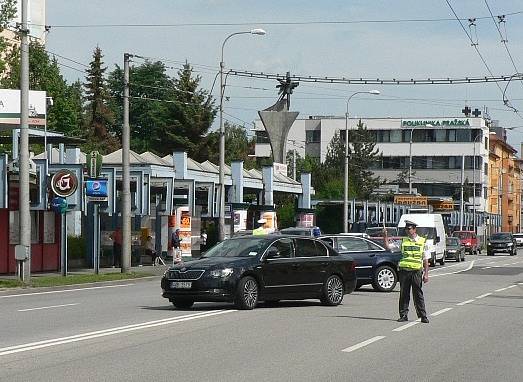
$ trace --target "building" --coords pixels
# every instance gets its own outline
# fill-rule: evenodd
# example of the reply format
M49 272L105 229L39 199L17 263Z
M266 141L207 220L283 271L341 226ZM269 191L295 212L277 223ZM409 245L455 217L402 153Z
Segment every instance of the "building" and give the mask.
M501 230L507 232L520 232L521 228L521 160L516 157L517 150L506 142L504 135L500 134L491 135L489 147L489 172L490 174L488 187L489 191L488 195L488 211L494 214L498 214L502 216Z

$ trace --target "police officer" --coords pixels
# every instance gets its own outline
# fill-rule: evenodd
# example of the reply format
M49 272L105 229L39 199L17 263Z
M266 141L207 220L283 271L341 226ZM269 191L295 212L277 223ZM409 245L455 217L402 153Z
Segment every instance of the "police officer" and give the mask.
M405 228L407 236L402 239L401 246L402 257L398 265L399 271L400 290L399 307L399 317L398 322L403 322L408 321L408 315L411 287L416 312L422 323L429 323L426 312L422 287L422 283L427 283L429 279L428 272L429 266L428 262L431 256L430 251L427 247L425 238L417 235L416 230L417 223L407 220L405 222ZM385 246L389 248L387 233L385 230L384 235Z
M256 222L261 225L260 226L254 230L252 234L255 235L265 235L267 234L267 230L265 229L265 225L267 222L268 221L264 218L261 218Z

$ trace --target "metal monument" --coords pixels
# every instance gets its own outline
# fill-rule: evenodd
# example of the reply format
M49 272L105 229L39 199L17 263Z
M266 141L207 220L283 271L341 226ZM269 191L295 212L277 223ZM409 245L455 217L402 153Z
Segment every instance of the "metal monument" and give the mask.
M290 72L286 72L286 79L278 79L279 83L276 87L279 88L279 97L277 102L273 105L263 110L258 112L261 120L268 135L273 155L274 162L279 163L286 163L286 145L288 133L292 125L300 112L293 112L289 111L290 105L290 97L294 90L300 83L291 80Z

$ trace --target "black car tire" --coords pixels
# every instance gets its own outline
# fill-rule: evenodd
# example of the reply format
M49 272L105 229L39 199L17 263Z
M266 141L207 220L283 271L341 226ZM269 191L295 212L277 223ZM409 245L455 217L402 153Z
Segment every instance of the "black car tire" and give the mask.
M441 259L437 261L441 264L439 265L444 265L445 263L445 256L443 256L442 259Z
M490 251L487 251L487 256L493 256L494 253Z
M329 306L337 306L342 302L344 293L344 288L342 280L339 276L335 275L330 275L324 283L323 288L321 300L322 304Z
M178 298L176 299L171 301L175 308L180 309L188 309L192 307L194 303L194 301L190 299L182 298Z
M378 291L383 292L389 292L393 291L397 283L398 278L395 270L391 267L387 265L379 266L374 273L372 283L373 288Z
M236 307L241 310L251 310L255 308L258 301L258 283L252 276L248 276L241 278L237 285L235 303Z

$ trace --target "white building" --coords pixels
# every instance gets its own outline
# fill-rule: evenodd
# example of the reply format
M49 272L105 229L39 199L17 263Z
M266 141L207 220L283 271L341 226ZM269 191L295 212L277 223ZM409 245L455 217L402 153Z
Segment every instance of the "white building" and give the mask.
M420 194L431 197L450 197L460 195L462 159L464 157L464 177L470 185L476 184L476 209L484 211L487 194L488 177L489 131L486 119L481 117L430 117L425 118L361 118L362 123L375 134L377 146L383 157L375 166L374 173L393 185L401 171L408 173L409 160L412 156L412 173L411 177L412 187ZM310 116L309 118L296 120L291 128L288 136L287 151L295 150L303 157L307 154L324 162L329 144L338 130L344 140L345 117L336 117ZM255 153L256 157L269 157L271 149L261 121L256 121L255 130L257 138ZM348 122L349 129L355 129L360 119L351 117Z

